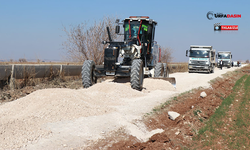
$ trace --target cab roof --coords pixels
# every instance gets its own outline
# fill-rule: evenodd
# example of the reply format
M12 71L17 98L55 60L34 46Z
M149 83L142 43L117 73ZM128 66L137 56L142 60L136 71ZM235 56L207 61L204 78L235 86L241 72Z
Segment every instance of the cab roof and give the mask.
M124 19L124 21L128 20L133 21L139 21L144 20L150 23L150 22L155 23L156 26L157 22L152 19L151 19L147 16L131 16L128 18Z
M231 51L219 51L216 53L231 53Z

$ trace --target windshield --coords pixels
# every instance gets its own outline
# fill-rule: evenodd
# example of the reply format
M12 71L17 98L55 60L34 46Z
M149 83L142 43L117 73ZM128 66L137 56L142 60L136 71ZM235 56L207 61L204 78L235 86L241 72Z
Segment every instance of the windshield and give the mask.
M230 59L230 54L218 54L218 59Z
M201 58L205 58L209 57L209 55L208 51L202 50L190 50L190 56L188 57L196 57Z
M130 22L130 27L131 25L130 29L131 27L131 38L137 38L138 30L139 32L140 22L136 21L137 22ZM125 35L125 39L126 41L129 37L130 32L129 29L129 23L127 22L125 22L125 26L124 31Z

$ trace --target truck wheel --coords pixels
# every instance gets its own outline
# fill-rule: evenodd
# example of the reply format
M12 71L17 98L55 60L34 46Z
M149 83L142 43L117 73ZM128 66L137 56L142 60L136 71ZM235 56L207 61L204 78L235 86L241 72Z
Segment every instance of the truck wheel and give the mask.
M164 76L164 72L163 65L162 63L157 63L155 67L154 73L154 77L163 77Z
M213 65L211 72L209 73L214 73L214 69L215 67Z
M81 75L82 73L82 83L84 88L87 88L91 86L96 83L96 77L94 77L94 73L95 65L94 61L90 60L86 60L83 64L82 70Z
M211 73L214 73L214 67L211 71Z
M138 59L134 59L136 60L133 60L131 68L131 72L130 77L131 87L134 89L141 91L143 86L144 73L143 70L143 64L142 60Z
M163 63L164 73L164 77L169 77L169 68L167 67L167 63Z

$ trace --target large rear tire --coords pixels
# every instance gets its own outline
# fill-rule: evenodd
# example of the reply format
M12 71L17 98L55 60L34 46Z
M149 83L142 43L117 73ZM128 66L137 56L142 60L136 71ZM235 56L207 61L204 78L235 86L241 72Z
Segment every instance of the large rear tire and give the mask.
M154 77L163 77L164 75L164 71L163 64L161 63L157 63L155 67L154 73Z
M134 59L136 60L133 60L131 68L130 80L131 84L131 88L141 91L143 87L144 72L143 71L143 64L142 60L138 59Z
M95 64L94 61L90 60L86 60L83 64L82 70L81 75L82 73L82 83L84 88L87 88L91 86L96 83L96 77L94 75Z

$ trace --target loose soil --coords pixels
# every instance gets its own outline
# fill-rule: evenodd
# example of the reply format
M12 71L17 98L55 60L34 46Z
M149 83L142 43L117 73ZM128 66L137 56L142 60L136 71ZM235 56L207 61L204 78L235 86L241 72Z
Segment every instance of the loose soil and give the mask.
M141 149L145 150L162 149L183 149L187 148L202 149L208 149L212 148L221 149L228 149L228 143L223 143L223 137L214 137L213 142L219 142L214 145L204 146L203 140L199 141L193 141L193 137L196 137L200 128L204 126L207 121L210 117L220 105L223 100L234 91L232 91L234 85L237 80L250 70L250 67L246 67L240 72L229 73L223 77L225 78L218 78L212 81L210 88L204 89L200 88L183 93L178 96L174 97L172 101L166 104L161 105L156 112L152 115L144 117L144 122L147 126L147 130L162 129L165 131L156 134L151 137L148 141L144 142L136 141L134 137L125 140L121 140L118 142L107 148L113 150L117 149L121 150L126 149ZM224 126L219 130L225 134L231 133L235 131L229 130L235 128L232 124L232 119L235 120L237 104L232 104L228 116L231 118L225 117L223 123L228 125ZM179 113L181 115L174 121L169 119L167 111L174 111ZM204 91L208 96L204 98L200 97L200 93ZM232 142L238 138L236 136L235 139L230 141ZM243 94L239 92L239 96ZM239 103L237 99L235 103ZM244 109L248 109L247 107ZM211 134L208 136L212 136Z
M177 84L176 90L169 82L162 80L144 79L144 87L141 92L131 89L129 83L123 80L106 80L105 82L99 83L87 89L78 88L77 84L81 85L81 81L77 81L62 85L56 84L59 88L51 88L39 90L33 86L26 89L20 89L14 91L22 93L23 98L10 101L21 96L3 96L2 105L0 105L0 132L0 147L3 149L85 149L107 149L140 148L154 149L162 146L175 148L188 145L192 137L204 123L200 120L205 120L213 113L215 109L226 95L231 92L231 88L238 76L226 76L224 80L218 80L212 86L207 82L227 72L236 69L232 68L230 69L216 70L215 74L198 74L178 73L169 75L176 78ZM205 90L208 95L205 99L200 98L199 94L203 89L192 90L188 94L176 95L200 86L210 88ZM179 112L181 115L176 121L170 121L165 110L171 110ZM159 104L164 105L159 108L152 109ZM60 88L62 87L68 87L68 84L74 89ZM173 98L172 103L165 103ZM3 90L3 93L12 92ZM148 113L153 109L155 111Z

